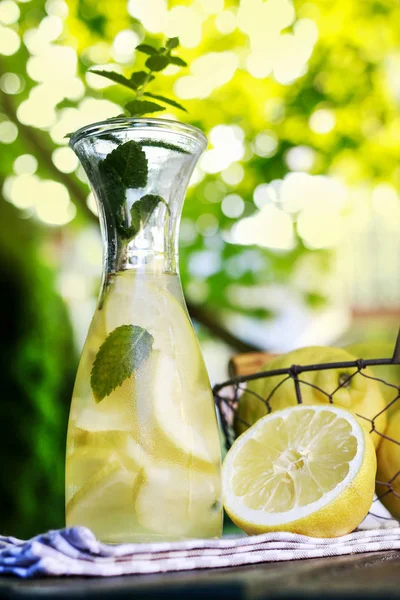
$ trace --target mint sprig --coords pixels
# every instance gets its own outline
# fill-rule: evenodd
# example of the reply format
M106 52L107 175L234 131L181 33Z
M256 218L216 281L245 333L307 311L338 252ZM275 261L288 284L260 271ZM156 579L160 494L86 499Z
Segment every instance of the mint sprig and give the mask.
M169 207L164 199L158 195L147 194L132 205L130 213L131 217L131 226L129 230L129 235L136 236L140 230L146 226L155 210L160 203L164 203L167 208L168 214L170 211Z
M148 358L152 350L154 339L152 335L145 329L136 325L123 325L113 330L102 344L95 359L91 373L91 386L95 400L99 402L108 396L137 370Z
M164 104L170 105L183 111L187 112L185 108L177 102L161 95L151 93L146 91L147 85L155 80L155 74L160 72L167 68L170 64L182 67L188 66L182 58L171 53L179 46L179 37L174 37L166 40L165 46L157 49L149 44L141 44L136 47L136 50L148 56L145 63L147 70L134 71L128 79L120 74L113 71L108 71L91 69L90 72L106 78L127 88L135 93L135 98L124 106L130 117L137 117L152 113L164 111L167 108L161 104L141 99L143 95L155 99Z
M112 150L98 165L103 177L107 198L116 217L117 228L121 238L128 242L132 240L148 223L153 213L160 203L165 204L168 214L170 211L169 206L161 196L148 193L132 204L130 212L130 224L126 225L124 219L124 211L127 189L136 189L143 188L147 185L148 175L148 163L145 152L137 142L130 140Z

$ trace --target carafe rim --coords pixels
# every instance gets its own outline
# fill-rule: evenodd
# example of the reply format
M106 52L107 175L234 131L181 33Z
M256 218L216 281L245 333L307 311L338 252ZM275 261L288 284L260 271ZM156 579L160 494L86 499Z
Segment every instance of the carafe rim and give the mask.
M119 131L127 129L132 130L155 131L153 132L161 131L185 137L197 143L201 152L206 148L208 141L204 133L197 127L178 121L170 119L147 118L121 117L117 117L111 119L95 122L82 127L75 131L70 138L69 144L72 149L83 138L90 136L95 136L112 131Z

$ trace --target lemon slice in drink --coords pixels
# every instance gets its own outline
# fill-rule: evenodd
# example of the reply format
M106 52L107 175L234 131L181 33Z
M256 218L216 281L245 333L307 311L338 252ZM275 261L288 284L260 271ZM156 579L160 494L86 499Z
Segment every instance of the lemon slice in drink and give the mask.
M135 374L101 402L104 414L108 413L108 404L127 408L117 428L132 428L131 422L141 423L135 435L141 435L140 441L144 443L147 436L147 450L156 455L172 459L175 451L191 455L196 460L208 462L219 461L219 448L210 449L210 443L207 439L207 432L216 439L217 426L214 404L207 374L196 336L185 309L170 291L177 282L171 275L160 274L156 281L134 271L124 271L114 278L104 306L106 326L108 331L125 324L137 325L146 329L154 338L151 355ZM134 410L134 418L129 418L128 410ZM182 294L180 289L176 289L176 295Z
M191 343L194 333L184 307L171 292L169 288L173 289L175 283L177 297L180 297L182 293L175 275L161 274L155 279L139 272L127 270L117 274L114 278L106 299L104 307L105 313L105 326L108 334L121 325L137 325L147 330L154 337L153 350L172 351L186 356L194 368L197 353L193 351L193 343Z
M154 376L151 395L153 404L153 416L155 425L171 446L186 454L190 454L192 458L209 463L220 462L219 444L211 445L207 437L208 431L216 440L216 419L211 390L208 385L208 380L204 380L204 388L200 389L199 381L196 388L192 387L191 373L182 369L183 364L172 355L160 353L154 371Z
M100 540L113 542L124 541L118 539L122 532L128 533L136 528L137 523L134 506L137 490L140 486L140 481L142 470L135 471L126 469L116 460L111 460L105 466L89 479L81 489L76 492L66 506L66 518L67 526L83 525L91 529Z
M223 466L223 495L225 509L236 524L248 533L253 534L279 530L293 532L316 537L333 537L347 534L356 528L367 514L373 499L376 468L376 457L373 444L369 435L350 412L333 406L310 406L300 405L275 412L263 418L238 438L226 456Z
M143 472L142 483L138 491L135 507L139 524L152 534L155 538L166 539L200 537L213 537L218 529L222 529L222 514L220 501L221 487L219 468L210 466L209 470L198 470L194 468L185 469L164 461L156 464Z
M109 464L118 465L122 472L125 468L132 473L134 480L139 472L150 461L144 451L134 438L125 432L115 431L101 432L85 431L74 429L74 450L66 456L66 480L69 484L66 490L66 496L67 504L72 497L80 498L77 494L80 490L86 490L96 488L98 480L107 474Z

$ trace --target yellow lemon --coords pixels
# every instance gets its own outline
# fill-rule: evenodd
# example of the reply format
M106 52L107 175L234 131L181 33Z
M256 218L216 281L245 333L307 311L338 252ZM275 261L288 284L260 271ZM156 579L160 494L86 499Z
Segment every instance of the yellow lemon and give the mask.
M304 372L299 375L301 393L303 404L310 405L328 404L332 401L334 405L343 407L353 412L366 429L371 430L373 419L376 431L383 433L385 429L387 420L384 400L377 382L360 374L350 377L357 370L354 368L320 370ZM285 375L264 378L250 382L244 394L240 399L235 421L235 429L238 436L249 426L268 413L268 407L273 411L296 405L297 401L293 379ZM318 363L345 362L355 360L356 358L342 348L321 347L320 346L302 348L272 359L263 370L267 371L289 367L293 365L309 365ZM382 436L372 431L372 438L376 448ZM371 375L370 370L366 369L361 372L366 375Z
M236 440L226 457L223 466L223 500L225 508L234 523L251 535L271 531L288 531L316 537L333 537L347 534L356 528L365 517L372 503L375 485L376 456L371 438L350 412L333 406L311 406L298 405L271 414L261 419Z
M383 358L391 358L394 351L394 344L387 342L374 342L368 343L358 343L347 346L345 349L358 358L368 359ZM375 376L390 384L400 387L400 365L382 365L370 367ZM388 409L389 416L400 407L400 399L393 402L399 393L397 389L379 382L380 389L385 401L386 405L390 405Z
M378 467L377 474L377 484L377 494L381 501L395 518L400 518L400 412L398 410L394 415L390 417L389 423L385 433L385 437L382 441L378 449L377 454ZM389 488L391 487L387 484L391 484L393 491ZM394 491L399 497L392 492Z

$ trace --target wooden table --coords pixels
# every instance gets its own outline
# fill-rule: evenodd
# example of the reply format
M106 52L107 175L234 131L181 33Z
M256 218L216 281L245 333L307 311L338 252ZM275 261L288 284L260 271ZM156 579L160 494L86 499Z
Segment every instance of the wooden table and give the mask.
M195 600L217 600L304 599L332 600L336 598L400 600L400 552L379 552L359 555L260 565L256 566L159 575L131 576L112 578L57 578L26 581L0 576L0 600L7 600L48 600L54 597L58 600L85 599L95 600L99 599L164 600L180 599Z

